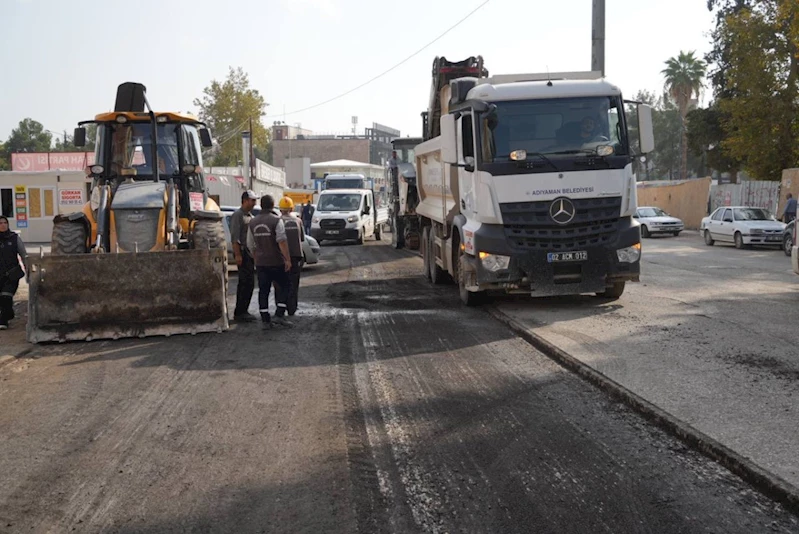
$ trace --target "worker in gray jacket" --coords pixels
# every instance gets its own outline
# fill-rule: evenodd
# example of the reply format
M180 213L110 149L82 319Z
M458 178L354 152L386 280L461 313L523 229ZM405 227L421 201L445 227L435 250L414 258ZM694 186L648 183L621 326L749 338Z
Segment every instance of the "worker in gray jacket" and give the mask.
M303 262L302 242L305 238L305 232L300 219L293 215L294 207L294 202L290 197L284 196L279 203L279 207L287 236L287 240L291 262L291 269L289 273L290 287L287 299L287 310L289 315L293 316L296 312L298 305L298 293Z
M26 249L22 238L15 232L11 231L7 217L0 215L0 330L7 329L11 320L15 317L13 306L13 298L19 286L19 280L26 276L26 272L29 272ZM24 272L20 263L20 259L25 267Z
M290 286L288 274L291 269L291 262L285 227L281 217L274 213L275 204L272 195L264 195L261 199L262 212L250 221L247 236L247 248L252 251L259 285L259 308L263 329L269 329L275 324L288 327L294 326L284 318L287 311L287 297ZM269 296L273 283L277 284L275 297L276 309L274 320L269 315Z

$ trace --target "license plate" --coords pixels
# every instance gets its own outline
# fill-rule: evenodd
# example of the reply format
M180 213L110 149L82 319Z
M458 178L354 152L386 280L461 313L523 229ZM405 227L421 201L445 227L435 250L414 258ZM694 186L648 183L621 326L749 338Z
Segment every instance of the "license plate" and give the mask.
M329 234L338 234L341 232L338 230L326 230L326 233Z
M583 251L577 251L573 252L547 253L547 260L549 263L560 262L568 262L587 261L587 252Z

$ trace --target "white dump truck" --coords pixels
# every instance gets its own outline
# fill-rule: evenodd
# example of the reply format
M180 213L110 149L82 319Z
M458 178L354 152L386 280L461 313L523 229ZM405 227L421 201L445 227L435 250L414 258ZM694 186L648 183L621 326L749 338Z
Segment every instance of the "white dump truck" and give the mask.
M632 154L624 102L620 89L595 72L488 76L479 57L479 76L456 78L440 88L435 69L452 64L438 57L433 68L433 91L424 129L426 141L415 147L419 227L425 275L435 284L451 276L458 285L462 302L475 306L488 292L523 293L538 297L590 293L609 298L620 297L628 281L639 281L641 247L640 228L632 216L637 207L636 180L632 169L635 158L654 149L650 107L637 102L639 152Z

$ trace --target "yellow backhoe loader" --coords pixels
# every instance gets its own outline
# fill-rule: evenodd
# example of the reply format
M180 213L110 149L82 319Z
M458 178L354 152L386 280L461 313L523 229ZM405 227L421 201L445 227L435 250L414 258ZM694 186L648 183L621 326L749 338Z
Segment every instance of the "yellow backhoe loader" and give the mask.
M142 84L126 82L118 87L115 111L97 115L94 120L81 122L75 130L74 145L85 146L86 124L97 124L95 163L86 170L92 181L90 201L78 212L54 217L51 253L31 258L28 342L106 339L223 331L229 329L226 300L227 282L226 244L221 209L206 193L200 149L211 146L210 132L194 115L153 111L146 97L146 89Z

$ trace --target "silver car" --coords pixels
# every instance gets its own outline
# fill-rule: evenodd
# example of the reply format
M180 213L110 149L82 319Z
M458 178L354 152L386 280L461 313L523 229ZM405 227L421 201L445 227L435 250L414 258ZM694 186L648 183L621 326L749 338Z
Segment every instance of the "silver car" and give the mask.
M304 265L313 264L318 264L321 248L317 240L308 234L305 234L305 239L302 243L304 261ZM229 227L230 223L230 219L234 211L239 208L228 206L221 206L221 210L224 214L224 226L228 252L228 259L229 269L237 270L237 267L233 253ZM253 216L257 215L262 209L257 205L253 210Z
M662 209L655 207L639 207L633 216L638 221L641 226L641 233L642 237L647 238L655 234L670 234L676 237L684 230L684 224L681 219L671 216Z

